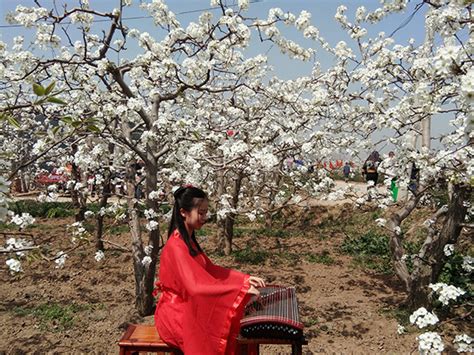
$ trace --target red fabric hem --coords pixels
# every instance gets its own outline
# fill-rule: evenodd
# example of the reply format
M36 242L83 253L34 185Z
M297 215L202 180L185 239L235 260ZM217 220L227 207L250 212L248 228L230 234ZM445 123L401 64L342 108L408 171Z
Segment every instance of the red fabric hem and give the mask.
M248 292L250 285L249 279L251 275L245 275L244 279L244 283L232 306L229 310L227 316L223 329L219 346L218 351L219 354L225 354L229 334L231 326L232 320L236 315L237 309L243 301Z

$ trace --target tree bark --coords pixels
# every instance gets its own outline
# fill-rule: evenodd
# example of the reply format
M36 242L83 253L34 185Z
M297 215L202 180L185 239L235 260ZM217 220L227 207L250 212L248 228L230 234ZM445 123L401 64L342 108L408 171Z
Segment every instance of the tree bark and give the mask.
M265 214L265 227L268 228L272 228L273 224L273 217L275 213L274 211L273 213L275 206L275 197L278 191L270 186L270 191L268 197L268 210ZM275 177L274 175L271 180L275 180L275 186L280 186L281 178L281 176L278 172Z
M75 189L75 186L73 186L71 192L71 198L74 208L78 209L77 214L76 212L75 218L76 222L84 221L85 217L86 205L86 199L83 193ZM80 172L78 166L73 162L71 162L72 168L72 177L76 184L82 181ZM72 155L74 156L77 151L77 145L73 143L72 148Z
M232 251L232 245L234 233L234 226L236 214L235 213L231 213L226 216L223 223L224 231L224 251L225 255L230 255ZM240 171L238 175L234 181L232 195L231 204L231 208L236 209L238 205L239 196L241 189L242 182L244 175Z
M461 223L463 223L467 210L464 201L469 200L471 189L467 186L453 185L453 197L449 204L440 233L435 233L426 240L419 253L412 276L407 303L411 308L416 308L427 304L429 300L429 291L428 284L437 282L440 275L446 262L446 256L444 253L444 247L448 244L456 244L462 229Z
M107 169L104 173L104 180L101 197L99 203L99 211L106 208L109 196L111 196L111 172ZM104 244L102 239L103 237L104 224L104 220L105 216L103 214L99 213L97 217L97 222L96 245L96 250L104 251Z
M128 194L127 198L129 217L129 223L132 240L132 251L135 281L136 290L135 295L135 305L140 316L147 316L153 314L154 310L154 298L152 294L153 291L159 252L161 248L160 241L160 233L159 228L148 232L149 238L148 245L152 247L149 256L152 262L148 263L142 262L147 255L142 240L138 207L135 197L135 189L136 185L135 180L136 172L134 167L130 166L127 173L127 190ZM150 192L156 189L157 183L157 165L153 158L146 162L145 168L146 174L145 182L146 200L146 207L158 212L158 203L148 198Z

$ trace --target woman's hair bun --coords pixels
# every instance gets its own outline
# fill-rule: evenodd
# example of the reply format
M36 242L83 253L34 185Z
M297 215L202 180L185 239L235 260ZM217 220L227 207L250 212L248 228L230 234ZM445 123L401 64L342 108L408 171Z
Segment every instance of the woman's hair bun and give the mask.
M193 188L194 186L190 184L180 186L178 189L175 190L173 194L175 198L175 199L179 197L185 190L189 188Z

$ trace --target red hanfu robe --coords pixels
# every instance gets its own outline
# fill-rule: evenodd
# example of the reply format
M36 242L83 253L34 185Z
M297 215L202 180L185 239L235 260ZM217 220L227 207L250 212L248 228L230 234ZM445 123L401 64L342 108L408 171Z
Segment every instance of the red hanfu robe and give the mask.
M219 354L234 354L236 345L236 338L238 334L245 305L248 300L247 292L250 287L248 275L229 269L214 265L203 252L194 257L190 255L187 247L177 229L168 240L161 253L158 289L162 291L157 305L155 315L155 325L160 336L166 343L179 348L187 355L202 354L206 355Z

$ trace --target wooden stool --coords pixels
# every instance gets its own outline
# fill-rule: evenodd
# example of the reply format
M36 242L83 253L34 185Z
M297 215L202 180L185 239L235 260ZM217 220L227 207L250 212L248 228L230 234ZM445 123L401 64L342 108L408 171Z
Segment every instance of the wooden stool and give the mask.
M241 355L259 355L259 344L286 344L291 345L291 355L302 355L302 346L308 344L308 341L304 337L300 339L296 340L285 339L257 338L253 339L249 338L245 338L241 336L237 337L238 346L237 353Z
M120 355L129 355L141 352L152 352L160 354L172 353L173 354L183 354L180 350L167 345L159 336L154 325L146 324L130 324L119 342L120 351Z

